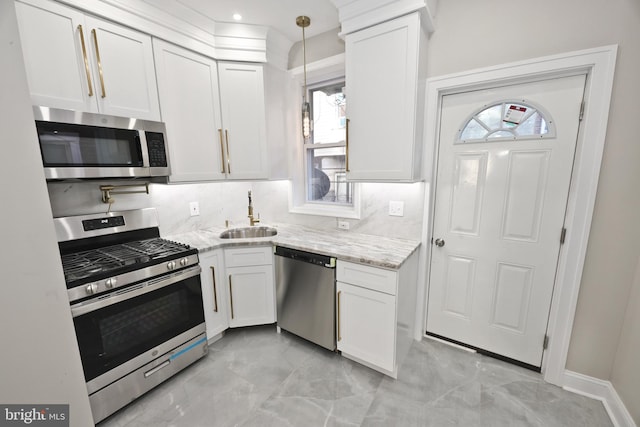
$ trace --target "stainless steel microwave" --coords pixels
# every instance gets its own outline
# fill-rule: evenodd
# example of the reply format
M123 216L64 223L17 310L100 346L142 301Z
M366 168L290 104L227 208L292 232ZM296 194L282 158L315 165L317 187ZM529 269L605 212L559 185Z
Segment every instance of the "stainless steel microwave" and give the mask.
M166 131L164 123L151 121L35 106L33 110L46 179L51 180L79 178L131 178L164 177L169 175L170 169L168 151L166 143Z

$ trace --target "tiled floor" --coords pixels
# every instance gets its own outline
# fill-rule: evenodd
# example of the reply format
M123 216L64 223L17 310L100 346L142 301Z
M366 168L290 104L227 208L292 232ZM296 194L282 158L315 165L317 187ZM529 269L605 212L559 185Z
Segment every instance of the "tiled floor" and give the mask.
M571 393L543 382L539 374L487 357L471 353L429 340L415 342L399 374L398 380L394 380L284 332L277 335L274 326L230 330L225 337L211 346L208 356L99 424L100 427L182 426L186 427L251 426L492 426L599 426L612 426L601 402Z

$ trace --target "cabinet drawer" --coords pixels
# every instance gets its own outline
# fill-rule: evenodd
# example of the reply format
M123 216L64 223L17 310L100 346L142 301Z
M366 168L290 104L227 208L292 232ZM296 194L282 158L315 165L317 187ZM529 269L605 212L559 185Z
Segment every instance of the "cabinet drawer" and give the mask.
M244 266L267 265L273 264L273 251L272 246L261 246L257 247L253 247L233 248L225 249L224 253L225 257L225 265L227 268L231 267Z
M397 285L397 272L369 266L338 260L337 265L336 277L337 281L347 283L365 288L374 290L392 295L396 295Z

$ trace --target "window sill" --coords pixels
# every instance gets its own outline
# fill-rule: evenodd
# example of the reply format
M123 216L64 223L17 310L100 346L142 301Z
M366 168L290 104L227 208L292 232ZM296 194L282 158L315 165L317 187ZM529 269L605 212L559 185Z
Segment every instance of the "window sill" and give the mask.
M360 219L361 216L359 204L357 203L352 207L333 206L311 203L290 207L289 213L312 215L335 217L353 219Z

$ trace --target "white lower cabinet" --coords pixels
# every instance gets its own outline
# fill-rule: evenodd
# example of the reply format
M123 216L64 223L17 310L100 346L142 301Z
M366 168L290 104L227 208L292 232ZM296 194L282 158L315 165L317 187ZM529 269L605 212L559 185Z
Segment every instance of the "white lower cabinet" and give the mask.
M225 331L229 326L227 310L227 294L225 284L223 257L223 251L219 249L200 255L200 263L202 270L201 277L203 301L205 317L207 338L210 340Z
M338 321L338 335L337 347L344 356L352 357L390 372L394 371L395 353L395 325L396 303L395 295L390 295L337 281Z
M228 311L229 327L236 327L274 323L276 319L275 300L275 285L273 261L273 251L271 246L262 247L229 248L224 250L226 283L229 299Z
M417 281L417 255L413 254L398 270L390 270L338 260L336 276L337 280L336 294L337 314L337 349L346 357L396 378L398 367L404 359L414 339L415 310Z

